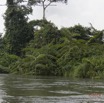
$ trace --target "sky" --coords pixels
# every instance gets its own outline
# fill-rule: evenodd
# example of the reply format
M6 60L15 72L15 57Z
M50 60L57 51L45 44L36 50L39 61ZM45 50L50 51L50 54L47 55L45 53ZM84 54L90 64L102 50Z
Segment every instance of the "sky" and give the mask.
M104 7L104 0L69 0L67 4L60 3L56 3L56 6L51 6L47 8L46 12L46 16L47 20L51 21L52 22L57 26L60 28L63 27L68 27L73 26L79 24L83 25L84 26L88 26L89 28L90 24L88 23L91 23L96 29L100 30L104 29L104 11L103 13ZM42 19L42 7L40 6L36 6L32 9L34 9L32 15L28 16L30 17L30 20L37 19ZM5 31L3 16L5 12L6 8L5 6L0 6L0 33ZM5 4L6 0L0 0L0 4Z

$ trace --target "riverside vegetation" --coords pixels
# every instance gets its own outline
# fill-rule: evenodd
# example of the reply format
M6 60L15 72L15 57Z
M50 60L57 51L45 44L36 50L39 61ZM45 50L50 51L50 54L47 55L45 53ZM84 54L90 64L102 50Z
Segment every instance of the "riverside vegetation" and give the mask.
M0 73L11 73L22 74L37 75L68 76L82 78L103 78L104 76L104 35L103 30L96 30L91 24L91 27L84 27L80 25L79 24L72 27L58 29L54 24L46 20L33 20L29 22L28 21L28 16L26 16L32 12L31 8L21 7L20 6L14 7L10 5L15 5L11 2L8 2L8 7L5 14L4 18L5 20L5 25L6 31L4 37L0 37Z
M3 73L14 73L23 74L42 75L47 75L64 76L68 76L84 78L93 78L91 77L99 78L103 78L104 72L104 52L103 35L103 31L96 31L91 29L93 28L82 27L81 25L77 25L73 27L65 28L61 28L59 31L58 29L55 25L49 22L46 21L31 21L37 24L35 25L39 24L40 28L39 31L35 29L33 37L29 42L27 42L26 46L21 49L16 48L14 48L18 50L15 52L11 50L6 51L8 50L6 43L4 43L4 41L6 37L4 35L4 37L0 39L1 44L0 55L0 72ZM45 22L43 26L42 22Z

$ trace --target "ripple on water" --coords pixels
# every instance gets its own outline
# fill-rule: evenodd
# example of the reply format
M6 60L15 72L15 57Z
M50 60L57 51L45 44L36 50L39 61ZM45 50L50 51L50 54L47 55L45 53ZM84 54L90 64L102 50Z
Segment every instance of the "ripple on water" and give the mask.
M0 77L0 103L104 103L104 85L103 81L99 82L88 80L70 80L68 77L67 79L58 78L50 77L52 78L46 77L48 78L41 77L37 78L29 77L25 77L19 76L21 77L16 76L12 77L8 76L8 78L4 76L5 77L1 76L3 77Z
M83 94L82 93L71 91L67 91L62 90L58 91L50 91L50 92L63 94L71 94L69 95L73 94L77 94L75 95L79 94Z
M43 97L44 96L40 97L41 96L37 97L39 96L35 97L30 97L32 96L28 97L28 98L29 99L25 98L24 99L25 102L23 103L29 103L27 102L32 103L104 103L104 100L102 99L103 97L99 99L100 98L92 98L88 96L90 95L79 95L77 96L68 96L60 97L54 96L56 97L52 96L54 97L50 96L52 97L49 96Z

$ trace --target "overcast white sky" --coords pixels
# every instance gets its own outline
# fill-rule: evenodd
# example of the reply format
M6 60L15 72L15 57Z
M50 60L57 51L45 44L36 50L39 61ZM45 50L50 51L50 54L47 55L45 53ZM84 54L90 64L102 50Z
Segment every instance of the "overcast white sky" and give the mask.
M55 23L57 25L55 26L62 27L69 27L79 23L80 24L84 26L90 26L89 23L92 23L94 27L101 30L102 29L104 29L104 11L103 13L104 7L104 0L69 0L67 5L60 3L57 4L57 6L54 6L47 8L46 13L46 18L51 21ZM36 7L34 7L34 11L32 16L29 17L32 19L41 19L42 17L42 7L38 6ZM4 24L3 15L6 9L5 7L0 6L0 32L3 32L4 30ZM5 0L0 0L0 4L5 4Z

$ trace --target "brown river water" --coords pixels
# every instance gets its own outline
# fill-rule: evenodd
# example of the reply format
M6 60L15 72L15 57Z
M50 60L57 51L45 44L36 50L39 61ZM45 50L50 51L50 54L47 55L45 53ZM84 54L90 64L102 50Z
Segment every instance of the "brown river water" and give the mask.
M0 77L0 103L104 103L104 80L100 80L82 79L75 79L60 77L53 77L35 76L27 76L13 75L9 75L1 74Z

